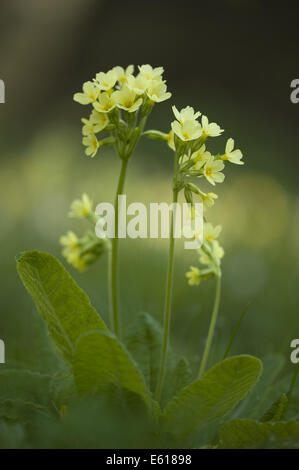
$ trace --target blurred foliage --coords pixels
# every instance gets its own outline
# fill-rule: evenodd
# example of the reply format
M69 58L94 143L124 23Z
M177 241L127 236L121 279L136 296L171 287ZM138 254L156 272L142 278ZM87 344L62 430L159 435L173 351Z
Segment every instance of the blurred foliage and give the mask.
M263 357L270 353L281 353L287 360L279 375L283 379L295 367L289 363L290 340L298 336L299 217L297 135L299 106L291 105L289 98L289 84L298 72L298 36L297 17L293 8L271 6L271 16L265 1L222 1L217 8L205 2L149 2L155 13L155 35L151 15L145 15L146 6L137 9L137 1L115 2L93 0L37 1L12 0L1 6L0 29L1 78L6 82L6 104L0 106L0 182L1 214L0 239L2 248L0 273L1 287L0 336L6 343L6 360L10 367L25 367L44 374L57 372L59 364L48 341L44 326L16 274L14 259L16 253L31 249L45 250L60 257L59 236L70 228L80 232L80 224L66 217L70 202L87 191L96 203L113 199L119 163L112 151L105 150L94 161L85 157L81 147L80 124L81 110L72 103L72 94L80 88L81 83L102 69L107 69L117 63L151 63L165 66L169 89L176 92L175 102L178 106L192 104L224 127L228 138L233 128L236 142L243 152L246 165L241 176L238 169L232 168L223 187L216 186L220 198L211 212L211 222L224 224L222 239L226 252L223 267L224 286L219 320L210 359L211 365L222 357L232 331L245 304L252 301L247 315L232 347L232 353L248 353ZM138 418L116 434L113 424L114 409L93 400L79 404L60 424L52 417L35 417L32 423L30 442L22 424L0 421L0 443L2 447L31 446L33 441L37 447L135 447L146 445L141 436L145 431ZM158 322L162 322L163 292L167 261L167 242L160 240L123 240L121 244L121 290L124 327L127 332L135 316L142 312L150 312ZM193 370L197 368L204 345L212 303L213 282L193 289L188 286L184 274L196 255L177 244L171 337L173 348L189 359ZM170 201L171 152L157 142L141 143L130 165L127 184L128 204L133 201ZM107 260L103 258L84 275L72 271L72 275L87 292L104 319L108 322ZM150 117L163 131L171 116L170 105L165 104L162 111ZM147 446L155 446L150 429Z

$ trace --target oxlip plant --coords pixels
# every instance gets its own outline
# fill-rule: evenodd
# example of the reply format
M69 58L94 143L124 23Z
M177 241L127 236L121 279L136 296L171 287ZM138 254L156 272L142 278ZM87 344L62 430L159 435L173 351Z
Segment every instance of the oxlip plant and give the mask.
M118 283L118 228L119 196L123 194L128 163L145 127L147 119L155 103L165 101L171 97L171 93L167 92L166 84L162 77L163 71L162 67L153 68L149 65L139 66L140 72L135 78L133 74L135 68L131 65L124 69L118 65L106 73L102 72L98 73L93 81L86 82L83 86L83 92L75 94L74 99L82 105L91 105L92 109L89 119L82 119L83 125L83 143L86 147L86 154L94 157L100 147L113 144L121 161L121 166L115 199L115 236L112 240L110 263L111 325L116 335L120 337L120 321ZM97 136L101 131L105 131L110 135L100 141ZM89 209L87 198L81 202Z
M185 200L191 205L191 218L195 219L194 195L198 195L205 208L213 206L218 196L214 193L204 193L197 184L192 183L192 178L198 179L203 177L211 184L222 183L226 177L222 172L225 160L238 164L243 165L241 150L234 150L234 139L228 139L224 153L213 156L206 148L206 142L209 137L216 137L221 135L223 131L216 123L209 123L208 118L202 115L201 123L197 120L201 115L200 111L194 112L193 108L188 106L180 111L173 105L173 112L176 120L172 122L169 134L158 133L154 130L145 133L148 137L166 139L169 145L174 151L173 202L177 202L180 191L184 191ZM215 276L217 280L216 298L206 345L199 372L199 378L203 374L207 361L217 317L220 297L220 281L221 275L220 260L224 253L223 249L216 240L221 230L221 225L213 228L211 224L205 222L204 229L204 243L199 251L201 255L200 261L206 265L206 269L191 268L187 275L190 285L199 284L201 278L208 279ZM174 216L172 216L172 222L169 251L169 260L164 317L164 337L161 364L156 396L160 398L164 378L169 338L169 330L171 315L171 308L172 286L174 259ZM193 236L198 237L196 231Z
M83 143L86 155L93 158L108 146L113 146L120 160L120 174L116 185L115 204L114 238L97 237L93 227L103 221L95 215L92 201L86 193L71 204L69 216L87 220L91 225L81 238L71 231L59 239L63 248L62 254L73 268L83 272L105 253L109 253L110 326L106 324L90 302L86 293L79 287L57 259L49 254L36 251L21 253L17 258L17 269L24 285L32 297L43 320L61 363L61 369L53 376L26 371L13 371L14 379L19 373L21 386L14 391L22 421L30 418L32 413L42 413L64 423L76 407L76 403L92 399L126 412L128 417L140 414L147 431L145 446L189 448L201 446L217 448L262 447L274 442L294 442L299 436L299 424L292 418L291 396L294 392L295 374L290 386L288 380L273 387L271 371L279 367L276 357L265 360L263 376L261 360L249 355L229 356L230 346L246 311L241 316L222 359L207 370L209 356L220 304L223 249L218 241L221 225L213 226L207 219L208 212L218 198L214 192L204 192L201 183L214 186L225 181L224 171L226 163L243 165L242 152L234 147L234 139L228 138L225 149L214 155L208 151L208 142L224 133L220 126L189 106L179 110L173 105L174 119L167 132L145 128L153 106L172 98L162 74L164 68L141 65L134 76L134 68L131 64L125 69L119 66L96 75L94 79L84 83L82 92L74 94L74 100L89 109L89 116L82 119ZM129 162L139 141L143 137L165 142L172 151L170 159L173 165L172 188L173 204L178 201L180 192L191 207L190 216L193 222L196 217L195 200L200 200L204 209L203 243L196 253L199 257L199 265L190 267L186 275L190 286L198 286L202 281L214 279L216 287L214 304L207 337L198 370L192 372L186 358L177 356L170 344L170 334L175 246L174 228L176 221L175 210L171 214L168 266L165 293L164 313L158 311L158 320L147 313L137 314L131 327L124 331L121 321L121 309L119 304L118 241L118 196L124 194L125 182ZM0 381L9 385L13 379L9 369L0 375ZM5 405L1 402L6 414L11 412L6 397ZM196 240L200 235L195 230L192 236ZM32 385L24 388L24 379Z

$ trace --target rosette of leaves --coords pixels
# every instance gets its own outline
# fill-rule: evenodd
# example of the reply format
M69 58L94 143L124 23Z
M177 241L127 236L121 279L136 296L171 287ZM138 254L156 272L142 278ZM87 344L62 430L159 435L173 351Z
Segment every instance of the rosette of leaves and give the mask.
M23 399L23 403L33 403L43 412L61 417L79 400L92 398L121 401L132 410L146 410L146 415L153 431L162 443L169 437L173 446L188 447L196 445L197 438L211 423L215 423L222 419L242 401L258 381L262 370L262 365L259 359L248 355L230 357L220 362L207 371L202 378L194 380L186 359L176 357L173 351L169 351L167 363L167 384L159 404L154 400L153 394L156 384L162 338L161 325L147 313L137 316L136 322L129 330L125 342L121 342L106 326L99 314L91 304L87 295L75 282L56 258L49 254L36 251L22 253L17 259L17 269L23 283L33 299L38 311L46 324L48 333L57 354L65 365L65 371L63 377L34 377L35 383ZM7 376L0 377L7 388L0 398L2 405L10 398L18 400L23 398L15 390L12 396ZM48 383L47 388L55 391L52 395L39 393L40 387L36 381ZM35 396L30 396L34 389Z

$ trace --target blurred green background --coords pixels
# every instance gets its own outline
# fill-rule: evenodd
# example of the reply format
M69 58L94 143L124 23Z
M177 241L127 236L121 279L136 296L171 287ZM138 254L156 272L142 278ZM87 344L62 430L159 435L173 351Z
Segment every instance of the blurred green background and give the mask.
M6 83L6 103L0 106L1 288L0 338L5 340L8 365L18 361L29 367L43 371L55 370L56 362L49 348L44 329L32 303L16 274L14 257L19 252L32 249L45 250L61 258L59 237L69 229L83 233L84 225L66 217L71 201L86 191L96 203L113 200L119 169L119 161L113 151L104 149L93 159L86 157L81 142L81 118L89 111L72 101L73 93L80 90L83 82L116 65L147 64L164 67L169 90L173 93L172 99L156 106L147 125L167 132L173 119L171 106L193 106L225 129L225 134L213 142L212 148L222 150L228 137L235 137L236 147L242 149L246 166L227 165L225 183L216 187L219 199L208 215L210 221L224 225L221 240L226 252L223 262L223 292L211 363L221 358L235 324L244 306L250 301L250 308L233 346L232 353L252 353L262 357L271 352L282 352L289 365L290 341L299 335L298 296L299 251L298 142L299 105L290 102L290 81L298 76L298 12L292 2L284 2L279 8L261 0L225 0L217 2L164 1L36 0L12 0L1 4L0 29L0 77ZM162 322L163 303L167 261L167 244L161 240L128 240L121 241L121 293L124 330L139 311L147 311ZM203 347L213 301L214 281L192 288L187 285L185 274L190 265L197 263L196 253L183 251L182 243L177 245L171 343L196 366ZM169 201L171 190L172 154L169 149L158 142L142 141L130 162L126 189L128 201ZM103 258L86 273L80 274L67 267L104 318L108 320L107 259Z

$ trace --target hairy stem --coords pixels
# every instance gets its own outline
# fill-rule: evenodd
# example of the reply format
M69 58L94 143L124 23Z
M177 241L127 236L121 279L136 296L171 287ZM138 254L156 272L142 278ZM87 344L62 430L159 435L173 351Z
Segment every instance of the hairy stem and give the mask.
M119 178L115 200L115 235L112 239L110 261L110 271L109 275L110 279L110 308L111 322L113 330L118 337L120 337L120 329L121 331L119 308L118 276L118 216L119 208L118 199L119 195L123 194L124 187L128 160L123 159Z
M116 133L117 136L116 141L116 149L122 162L115 200L115 232L114 237L112 240L109 271L110 287L110 307L111 325L116 336L120 337L121 333L121 327L119 307L118 271L118 220L119 204L118 199L119 195L123 194L128 161L132 154L140 138L147 120L147 114L140 119L140 121L137 130L138 130L132 142L125 142L121 147L121 141L118 135L118 130ZM133 124L136 125L136 114L135 116ZM129 133L127 133L127 138L129 138Z
M177 175L178 158L175 154L174 186L173 193L173 209L171 214L170 235L169 252L167 276L164 315L163 337L163 341L160 367L156 391L156 400L159 401L161 396L165 374L166 365L168 348L171 317L172 292L173 282L174 260L174 255L175 241L174 237L175 215L175 206L178 200Z
M208 334L204 351L199 371L199 378L201 378L204 373L208 359L211 346L213 338L215 328L218 315L220 301L221 287L221 275L219 274L216 278L216 288L214 305L210 323Z

